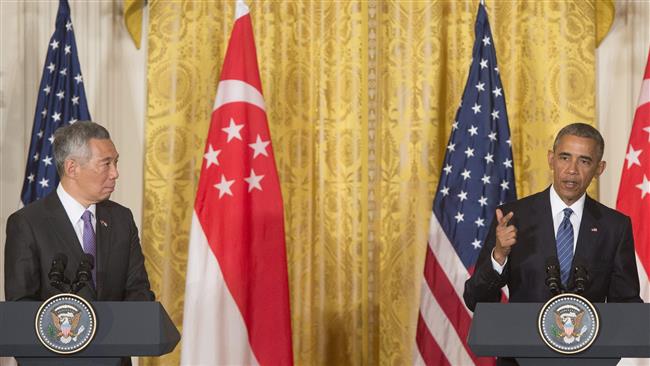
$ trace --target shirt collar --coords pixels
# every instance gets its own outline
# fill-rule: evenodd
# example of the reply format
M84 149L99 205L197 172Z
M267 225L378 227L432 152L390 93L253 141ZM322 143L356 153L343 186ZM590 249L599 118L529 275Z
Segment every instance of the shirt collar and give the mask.
M564 209L568 207L572 209L574 214L580 218L582 215L586 198L586 192L576 201L570 206L567 206L566 204L560 197L555 190L554 186L552 184L550 191L550 201L553 218L560 214Z
M92 213L92 216L95 217L96 209L96 204L92 204L87 208L86 208L76 200L68 193L64 189L62 184L59 184L57 188L57 194L70 220L74 225L78 222L85 211L88 210Z

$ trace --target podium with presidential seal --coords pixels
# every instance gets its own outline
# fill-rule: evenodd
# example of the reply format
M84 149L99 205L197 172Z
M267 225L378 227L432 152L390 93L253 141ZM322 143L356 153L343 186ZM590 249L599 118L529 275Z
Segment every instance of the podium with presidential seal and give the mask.
M180 340L180 335L160 302L89 302L82 297L71 293L60 293L43 302L0 302L0 330L0 356L15 356L20 365L120 365L123 357L136 356L158 356L171 352Z
M522 366L531 365L616 365L622 357L641 358L650 358L650 304L636 303L601 303L593 304L581 296L573 293L566 293L555 296L546 303L479 303L476 307L468 339L469 348L478 356L493 356L516 359L517 363Z

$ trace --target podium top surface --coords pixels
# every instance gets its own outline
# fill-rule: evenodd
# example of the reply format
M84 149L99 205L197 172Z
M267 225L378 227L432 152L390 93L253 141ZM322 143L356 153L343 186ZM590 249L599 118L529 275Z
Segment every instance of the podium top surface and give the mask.
M549 357L602 358L635 357L650 357L650 304L632 303L594 303L600 319L600 332L592 345L583 352L573 355L567 355L556 352L547 347L538 332L538 315L544 304L540 303L478 303L468 338L468 346L479 356L522 357L536 357L545 358Z
M97 320L97 329L93 341L83 350L70 356L79 357L111 357L134 356L157 356L171 352L180 340L180 334L159 302L92 302ZM60 356L42 345L38 339L35 330L35 316L42 302L21 302L0 302L0 329L5 329L0 334L0 356L29 357L55 357Z

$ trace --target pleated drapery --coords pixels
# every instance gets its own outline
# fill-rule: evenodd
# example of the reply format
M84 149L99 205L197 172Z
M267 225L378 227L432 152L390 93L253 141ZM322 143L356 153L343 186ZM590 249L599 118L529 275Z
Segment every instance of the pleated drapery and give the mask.
M249 1L268 116L284 199L295 363L299 365L409 365L413 351L420 284L431 206L449 134L467 76L478 1L366 1L362 2L290 1ZM155 291L177 325L181 325L189 225L217 81L234 16L232 3L149 1L147 94L148 98L145 151L143 237L148 269ZM523 196L544 189L552 180L545 156L559 127L576 120L595 124L595 46L612 19L612 11L599 11L604 2L572 1L486 1L510 118L518 193ZM178 351L166 357L144 360L145 364L177 364Z

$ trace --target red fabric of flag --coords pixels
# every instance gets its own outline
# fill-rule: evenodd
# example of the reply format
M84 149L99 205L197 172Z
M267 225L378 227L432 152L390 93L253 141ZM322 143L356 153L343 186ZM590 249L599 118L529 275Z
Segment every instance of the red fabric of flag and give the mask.
M650 301L650 280L648 276L650 272L650 219L650 51L648 58L632 128L621 178L617 200L617 209L630 217L632 222L641 288L641 295L645 302Z
M182 364L240 364L293 365L288 282L282 197L274 157L262 93L250 15L244 3L237 2L237 16L223 65L210 125L195 204L190 243L184 316Z

